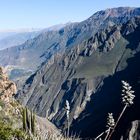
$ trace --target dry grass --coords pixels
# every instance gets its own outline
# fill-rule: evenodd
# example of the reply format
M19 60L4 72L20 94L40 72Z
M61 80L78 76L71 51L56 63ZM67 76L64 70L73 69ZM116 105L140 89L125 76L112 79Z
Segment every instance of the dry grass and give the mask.
M50 133L42 134L41 134L37 136L32 136L30 137L34 140L79 140L81 139L74 136L70 137L69 138L62 135L63 134L58 134L52 133L48 132Z

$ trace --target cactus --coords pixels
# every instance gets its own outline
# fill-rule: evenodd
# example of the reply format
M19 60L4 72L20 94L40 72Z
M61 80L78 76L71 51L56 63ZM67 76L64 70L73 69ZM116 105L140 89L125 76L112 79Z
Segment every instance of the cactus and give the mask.
M33 111L31 111L31 130L32 134L35 134L35 113L34 115Z
M23 119L23 130L26 131L27 131L26 116L26 109L24 107L22 115Z
M23 119L22 118L23 124L23 129L25 132L29 132L30 133L35 134L35 115L32 110L30 113L29 110L26 108L23 109L22 117Z
M26 119L27 129L30 130L30 121L28 111L27 107L26 110Z

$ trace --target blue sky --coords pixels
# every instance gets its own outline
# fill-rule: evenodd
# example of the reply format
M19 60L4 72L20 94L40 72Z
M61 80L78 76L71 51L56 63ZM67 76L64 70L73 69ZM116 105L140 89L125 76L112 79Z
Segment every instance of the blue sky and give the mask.
M108 8L115 7L123 6L136 7L140 7L140 0L0 0L0 29L8 29L29 28L42 28L51 26L56 24L65 23L71 21L71 22L80 21L84 20L89 17L97 11Z

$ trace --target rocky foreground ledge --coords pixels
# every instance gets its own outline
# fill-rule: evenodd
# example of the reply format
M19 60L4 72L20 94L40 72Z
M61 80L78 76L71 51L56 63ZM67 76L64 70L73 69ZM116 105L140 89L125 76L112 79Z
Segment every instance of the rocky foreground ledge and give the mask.
M15 95L17 90L16 87L15 83L14 83L8 79L8 77L6 73L5 72L4 68L0 67L0 99L6 102L9 102L11 98Z

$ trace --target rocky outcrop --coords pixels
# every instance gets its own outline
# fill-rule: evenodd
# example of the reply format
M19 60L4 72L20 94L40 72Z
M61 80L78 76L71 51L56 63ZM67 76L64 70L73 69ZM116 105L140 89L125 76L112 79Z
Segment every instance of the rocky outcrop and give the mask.
M109 28L108 28L100 32L97 32L94 37L92 37L87 41L86 46L86 47L81 54L81 55L86 56L91 56L93 52L97 50L98 49L102 52L106 52L111 50L115 46L116 42L120 39L121 35L120 31L120 27L114 27L114 29L111 28L113 27Z
M0 122L3 122L5 125L10 123L10 126L14 129L23 127L22 126L22 116L21 112L22 106L18 103L16 102L18 101L15 101L14 97L17 91L17 90L16 86L14 82L10 81L6 73L6 70L2 67L0 67Z
M11 98L15 95L17 90L16 87L15 83L14 83L8 79L8 77L5 72L3 68L1 66L0 68L0 100L2 100L6 102L9 102Z
M140 138L140 121L136 120L134 121L132 121L128 129L126 129L126 133L122 136L121 135L121 140L139 140Z

